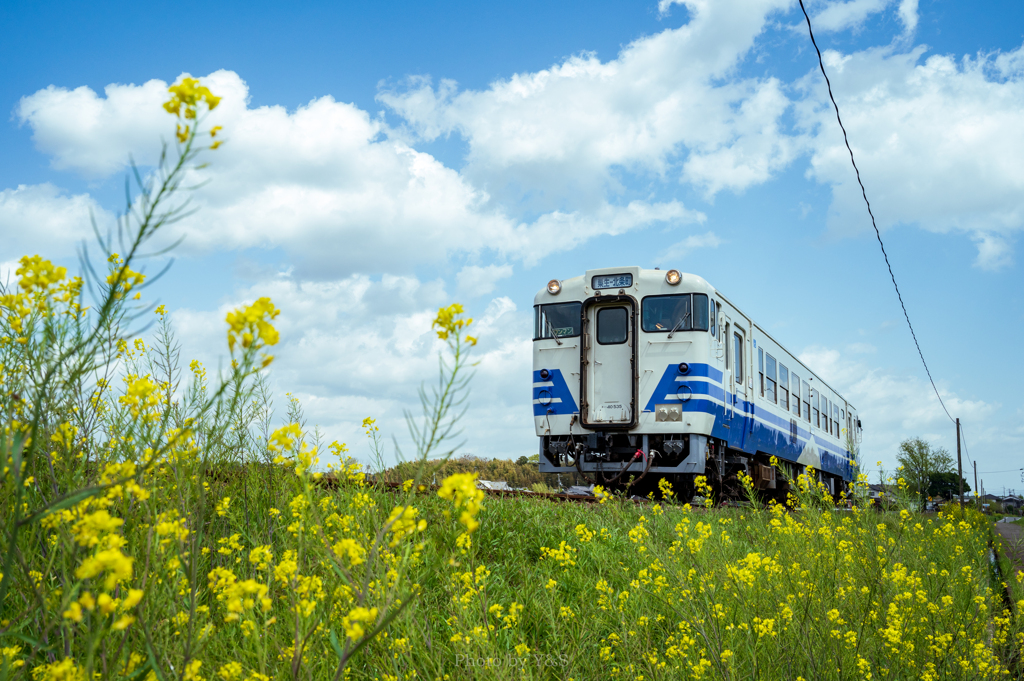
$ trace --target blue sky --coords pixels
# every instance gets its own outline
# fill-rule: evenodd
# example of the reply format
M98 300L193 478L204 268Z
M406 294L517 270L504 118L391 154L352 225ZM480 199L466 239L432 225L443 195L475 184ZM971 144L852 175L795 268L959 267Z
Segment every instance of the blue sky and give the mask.
M187 236L174 267L147 295L168 304L188 354L215 366L224 359L223 311L253 297L271 295L281 309L282 342L272 376L281 402L288 390L304 401L309 419L362 452L358 423L369 414L403 442L402 409L414 405L416 385L433 375L432 309L459 299L480 322L479 366L465 426L466 452L511 457L536 450L528 402L532 295L547 281L614 264L675 267L703 275L858 406L865 424L864 456L892 468L899 440L917 434L954 451L953 430L928 386L854 181L797 4L783 0L692 1L683 3L310 3L298 8L266 3L24 4L0 9L3 106L11 113L0 128L0 263L35 251L74 266L74 244L89 237L88 212L107 225L120 208L126 158L148 164L174 124L158 107L167 85L186 73L203 78L226 100L215 116L227 134L194 198L201 211L174 232ZM989 491L1024 487L1014 469L1024 465L1024 412L1017 345L1024 323L1019 247L1024 215L1024 8L1017 2L848 1L807 3L908 310L947 407L964 422L968 445Z

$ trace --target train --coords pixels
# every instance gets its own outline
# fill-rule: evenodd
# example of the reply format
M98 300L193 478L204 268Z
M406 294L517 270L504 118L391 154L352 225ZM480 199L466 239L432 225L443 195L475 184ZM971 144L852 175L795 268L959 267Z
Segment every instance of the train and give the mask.
M786 493L787 481L812 468L820 481L837 497L856 476L855 453L863 432L857 409L702 277L674 269L622 267L587 270L583 276L550 280L534 299L533 378L533 413L539 444L539 472L576 473L592 484L625 487L643 495L664 477L679 494L692 494L698 475L724 497L739 493L739 473L749 474L755 486L769 495Z

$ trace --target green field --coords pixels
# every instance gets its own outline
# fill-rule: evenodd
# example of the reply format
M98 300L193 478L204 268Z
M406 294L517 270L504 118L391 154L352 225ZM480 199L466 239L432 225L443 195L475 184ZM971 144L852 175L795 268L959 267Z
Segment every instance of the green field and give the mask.
M691 509L662 486L660 502L639 504L605 493L600 504L570 504L523 496L483 497L470 473L454 473L430 488L425 466L409 463L403 487L373 486L342 443L326 443L292 398L279 424L267 383L278 311L267 297L228 313L224 332L231 362L219 376L181 358L164 306L151 310L141 298L146 276L132 269L152 236L185 208L171 199L205 143L195 105L219 101L195 82L182 82L166 108L178 117L178 147L152 181L143 181L123 222L124 254L101 242L107 262L83 282L39 256L22 258L14 287L0 291L0 541L0 678L165 680L396 679L978 679L1015 677L1024 633L989 560L990 522L978 513L916 515L913 500L899 492L878 512L854 488L852 510L837 506L810 471L793 481L787 506L761 506L746 480L749 506L716 509L706 488L707 505ZM411 419L416 461L452 458L459 415L468 398L473 335L459 305L439 309L433 328L444 343L439 380L423 393L423 416ZM363 423L376 462L384 461L382 435L369 417ZM156 321L148 346L134 331ZM96 295L90 308L82 295L87 283Z

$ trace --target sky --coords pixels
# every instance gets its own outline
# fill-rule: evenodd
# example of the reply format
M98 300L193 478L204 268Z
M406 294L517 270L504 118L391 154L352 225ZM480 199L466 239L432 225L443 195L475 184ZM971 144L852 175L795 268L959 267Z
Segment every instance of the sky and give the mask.
M183 237L170 272L145 290L146 302L167 305L187 362L194 357L214 369L227 361L225 313L267 295L281 310L271 381L279 407L290 393L301 401L308 421L368 461L362 418L375 417L389 444L410 452L404 413L418 410L417 387L436 378L439 342L429 328L439 306L462 302L480 339L461 439L463 453L511 459L536 452L531 403L532 296L549 280L620 265L674 267L705 278L857 407L864 425L862 452L869 472L894 469L899 442L915 436L956 453L955 430L929 384L879 249L797 4L788 0L663 0L659 2L371 3L10 3L0 6L0 105L9 112L0 129L0 276L22 255L39 253L77 272L76 246L93 243L90 215L105 230L122 210L129 158L148 174L175 122L161 107L168 85L191 74L224 98L208 124L223 126L224 146L209 155L190 199L197 212L161 235L167 244ZM964 424L966 479L974 462L988 492L1024 491L1024 405L1019 339L1024 331L1020 238L1024 215L1024 3L946 0L811 0L807 6L872 207L922 351L947 409Z

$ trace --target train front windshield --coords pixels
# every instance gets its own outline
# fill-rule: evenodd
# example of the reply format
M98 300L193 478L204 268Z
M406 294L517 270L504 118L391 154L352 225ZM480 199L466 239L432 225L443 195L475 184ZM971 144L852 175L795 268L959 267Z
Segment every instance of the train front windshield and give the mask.
M570 302L568 303L552 304L536 306L534 340L556 338L575 337L581 334L581 316L582 302Z
M643 299L642 312L642 327L645 332L663 332L700 330L705 332L709 329L708 306L708 297L704 294L694 293L653 296L649 296Z

